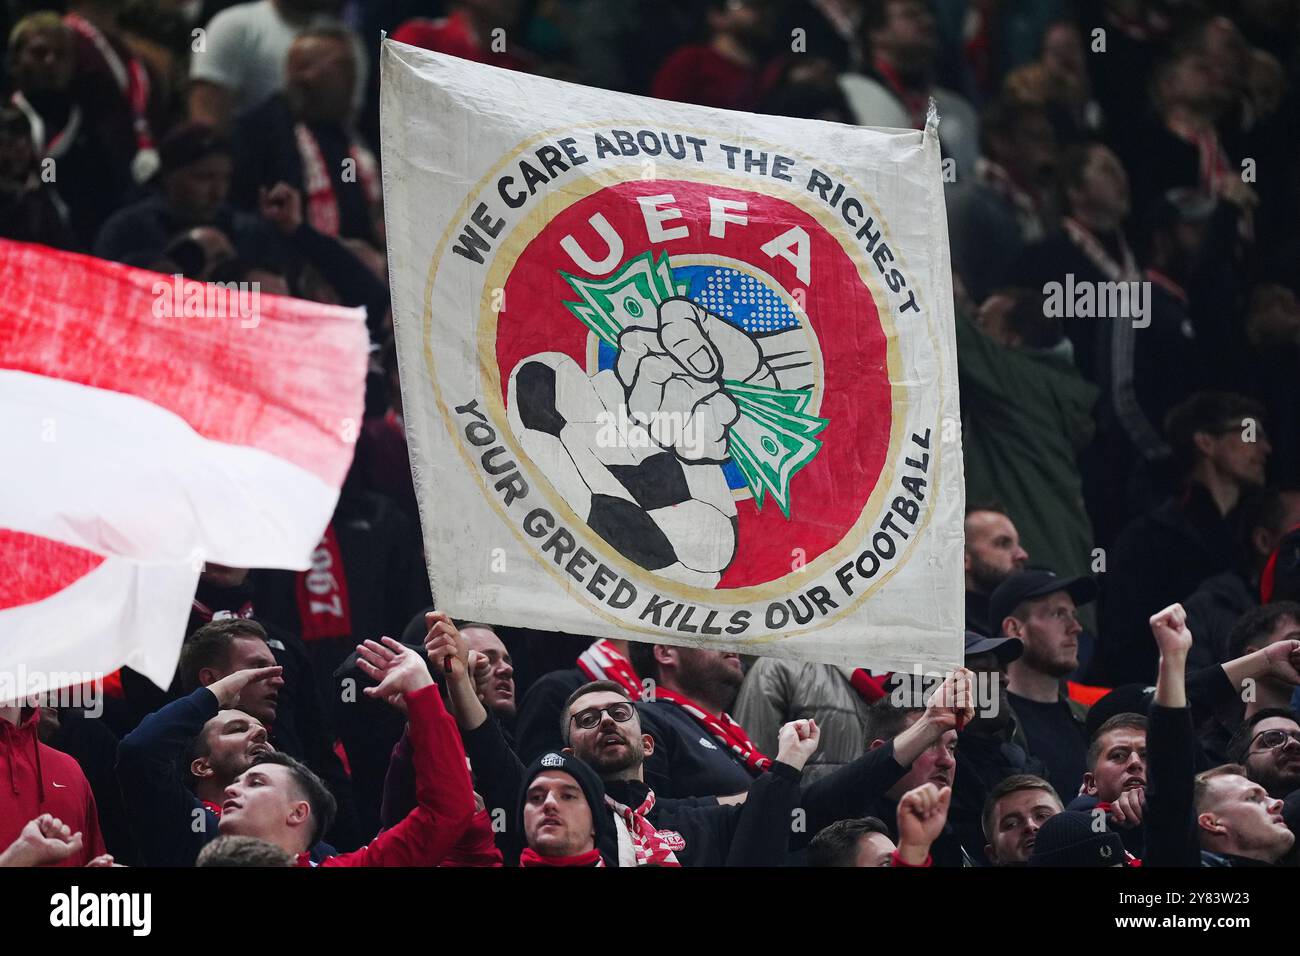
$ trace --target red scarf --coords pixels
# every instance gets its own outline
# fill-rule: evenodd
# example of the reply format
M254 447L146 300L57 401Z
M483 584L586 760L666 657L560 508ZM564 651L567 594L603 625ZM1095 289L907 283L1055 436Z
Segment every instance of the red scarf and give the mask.
M874 65L876 71L900 102L908 114L914 129L925 129L929 98L928 91L923 90L919 92L912 90L904 84L902 78L892 65L877 57Z
M340 227L340 214L332 176L328 170L316 138L304 123L299 122L293 128L302 165L304 186L307 193L307 219L310 225L320 233L334 237L338 236ZM362 186L367 203L373 206L380 201L381 191L376 163L372 154L353 141L347 153L353 162L357 177Z
M311 557L312 569L297 574L295 588L304 642L349 637L352 633L349 596L341 552L333 526L331 521Z
M1187 292L1181 285L1171 278L1158 270L1147 268L1146 275L1149 280L1163 289L1172 297L1184 306L1188 306L1189 298Z
M133 177L138 184L146 183L158 169L160 164L147 114L150 95L150 82L148 72L141 60L129 53L125 62L107 37L89 21L73 12L64 16L64 22L93 45L116 82L132 114L136 151L131 166Z
M643 688L639 678L628 659L621 654L609 640L601 640L596 642L580 655L576 663L578 668L592 681L603 680L610 680L619 684L631 700L636 701L643 699Z
M669 702L682 708L708 731L714 739L741 758L750 770L757 774L768 770L773 763L772 759L760 752L742 726L725 713L719 716L709 713L685 696L660 686L655 690L655 699Z
M530 847L524 849L520 858L520 867L604 867L605 863L598 850L594 848L587 852L571 856L551 857L540 855Z
M885 684L890 674L884 674L878 677L863 669L859 668L854 671L850 678L850 682L853 688L863 699L866 703L871 704L882 699L886 696Z
M659 831L645 818L655 804L655 794L650 790L643 803L634 810L606 795L606 803L625 823L634 848L637 866L654 865L668 867L677 867L681 865L676 856L675 850L684 848L685 844L680 835L673 831Z

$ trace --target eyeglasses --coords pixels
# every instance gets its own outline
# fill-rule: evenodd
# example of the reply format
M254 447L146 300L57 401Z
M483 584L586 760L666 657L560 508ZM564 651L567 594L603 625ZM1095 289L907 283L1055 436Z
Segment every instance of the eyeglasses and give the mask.
M570 719L581 729L588 730L595 728L600 724L602 716L607 713L615 723L626 723L631 719L634 713L634 708L631 703L623 702L617 702L604 707L592 707L572 715Z
M1264 750L1278 749L1290 741L1300 744L1300 731L1267 730L1258 734L1253 738L1252 743L1259 742Z

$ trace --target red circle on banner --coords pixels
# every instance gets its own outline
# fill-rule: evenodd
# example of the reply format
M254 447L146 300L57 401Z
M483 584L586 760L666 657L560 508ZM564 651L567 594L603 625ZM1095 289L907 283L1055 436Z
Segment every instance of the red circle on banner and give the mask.
M823 447L790 481L790 518L769 496L760 510L750 497L737 501L738 547L717 588L743 588L782 579L838 545L859 519L879 480L888 452L893 413L886 338L872 294L838 238L810 213L783 198L733 187L680 180L634 180L597 190L556 215L524 247L505 282L503 306L497 317L495 348L504 404L508 403L509 375L522 359L540 352L562 352L587 370L590 331L564 304L578 298L561 273L583 273L560 243L569 235L596 260L614 251L590 220L600 214L624 244L617 265L648 251L674 259L717 257L752 266L765 282L778 282L787 297L803 303L799 321L815 339L820 353L821 381L814 386L821 403L816 414L829 422L817 436ZM683 237L652 242L640 198L654 196L661 212L679 211L680 216L664 219L656 227L670 232L686 229ZM805 252L788 231L802 229L807 244ZM744 206L711 207L710 198ZM765 252L763 246L784 235L785 239ZM805 260L807 271L802 282L798 265Z

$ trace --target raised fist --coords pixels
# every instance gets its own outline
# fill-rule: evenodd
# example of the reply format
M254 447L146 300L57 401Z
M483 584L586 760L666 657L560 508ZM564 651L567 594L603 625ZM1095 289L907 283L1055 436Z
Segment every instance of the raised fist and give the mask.
M929 853L929 848L942 832L947 820L952 791L950 787L939 788L934 783L926 783L905 793L899 800L897 811L897 821L899 836L899 851L906 862L917 866Z
M783 725L778 732L778 749L777 760L790 766L797 770L802 770L807 761L816 751L820 741L820 731L814 719L792 721Z
M739 408L723 388L724 379L775 388L778 380L752 336L685 298L671 298L659 306L653 327L629 326L619 334L616 375L626 391L628 417L642 425L660 446L673 451L684 461L721 463L728 458L727 432L740 416Z
M1181 604L1174 604L1164 609L1151 617L1149 623L1161 656L1168 656L1178 654L1186 655L1192 646L1193 637L1186 623L1186 613Z

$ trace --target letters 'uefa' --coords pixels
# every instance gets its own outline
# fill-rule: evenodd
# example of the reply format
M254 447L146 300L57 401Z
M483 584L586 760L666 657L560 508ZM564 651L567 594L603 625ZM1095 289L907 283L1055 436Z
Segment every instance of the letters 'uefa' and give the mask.
M431 577L439 605L459 616L568 633L667 642L875 668L959 663L962 625L962 471L951 287L936 118L922 131L887 131L704 109L512 74L387 41L383 50L383 166L389 249L405 416Z

